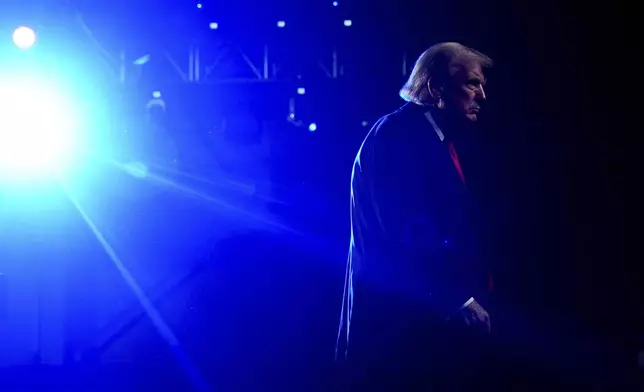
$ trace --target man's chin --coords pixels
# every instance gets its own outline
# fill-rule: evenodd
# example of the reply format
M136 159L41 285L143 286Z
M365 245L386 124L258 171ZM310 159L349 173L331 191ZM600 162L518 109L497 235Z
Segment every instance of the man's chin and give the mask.
M478 119L478 113L467 113L465 117L471 122L476 122Z

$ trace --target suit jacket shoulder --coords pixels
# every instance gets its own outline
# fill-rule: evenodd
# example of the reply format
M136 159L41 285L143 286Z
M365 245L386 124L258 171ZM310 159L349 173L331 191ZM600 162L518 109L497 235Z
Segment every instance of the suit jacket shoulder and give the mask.
M432 135L430 126L418 108L410 108L408 104L397 110L380 118L373 127L364 141L357 158L357 164L364 162L365 166L375 165L376 158L385 167L392 162L387 161L394 160L398 162L411 160L419 157L419 155L427 156L431 146L427 142Z

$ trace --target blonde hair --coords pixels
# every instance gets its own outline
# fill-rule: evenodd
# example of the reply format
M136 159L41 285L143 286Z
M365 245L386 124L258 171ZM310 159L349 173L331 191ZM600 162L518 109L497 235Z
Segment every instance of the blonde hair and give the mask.
M494 63L489 57L471 48L455 42L443 42L432 46L419 56L407 81L399 92L400 97L406 101L422 105L433 104L433 99L428 87L429 80L432 80L435 86L444 85L457 70L466 65L474 63L486 68L491 67Z

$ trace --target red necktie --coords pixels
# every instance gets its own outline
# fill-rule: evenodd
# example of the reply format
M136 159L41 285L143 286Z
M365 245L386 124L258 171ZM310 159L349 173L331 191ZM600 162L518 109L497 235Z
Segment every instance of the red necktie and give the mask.
M465 179L460 163L457 153L454 146L453 142L448 142L448 147L451 158L456 169L464 185L465 183ZM494 287L494 283L493 278L490 272L488 275L488 290L493 292Z
M460 163L458 156L454 147L454 146L453 142L448 142L448 144L449 152L455 167L463 183L464 184L465 184L465 180Z

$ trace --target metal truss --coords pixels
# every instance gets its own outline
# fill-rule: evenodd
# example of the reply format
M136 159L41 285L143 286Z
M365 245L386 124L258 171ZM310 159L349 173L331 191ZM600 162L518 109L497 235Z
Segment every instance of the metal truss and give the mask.
M112 58L117 60L109 62L119 64L118 69L114 74L118 76L118 81L123 84L136 84L150 69L160 65L167 70L161 75L155 75L159 83L173 83L180 82L208 84L213 83L253 83L275 81L292 81L312 76L316 78L341 79L346 76L339 52L336 48L331 48L326 56L308 62L296 69L286 60L281 60L272 54L270 45L266 44L260 49L252 53L235 45L222 45L214 47L192 46L182 53L168 49L162 49L155 52L133 53L120 52ZM409 59L406 53L402 54L399 75L406 77L409 71Z
M75 18L86 38L104 61L114 70L114 74L122 84L136 84L142 77L155 79L162 84L167 82L212 83L226 83L230 82L249 83L272 81L288 81L300 79L317 78L340 79L345 76L344 62L348 60L351 52L340 52L337 46L329 46L325 53L313 55L308 48L301 50L290 48L288 42L256 44L243 46L235 43L216 41L213 37L204 43L171 47L172 43L153 42L146 50L127 48L115 53L105 48L85 23L80 13L76 13ZM406 76L409 68L407 55L403 54L401 64L402 76ZM163 68L164 72L155 72L153 68ZM285 52L290 54L286 56L279 56Z
M300 69L295 72L285 72L290 66L277 60L277 56L272 56L271 47L266 43L261 49L261 54L253 55L236 45L223 45L213 46L199 46L195 45L188 48L187 55L174 53L170 50L164 49L156 53L144 53L134 56L130 56L122 51L119 57L119 82L124 83L138 79L146 72L146 68L155 66L154 63L163 62L166 69L171 69L173 74L164 76L168 81L198 83L227 83L231 82L250 83L273 81L285 81L298 79L300 74L316 74L320 77L335 79L343 77L343 69L340 63L337 49L333 48L326 58L321 58L314 62L308 62L305 69Z
M191 25L169 25L176 32L169 32L159 27L157 34L141 34L134 32L114 38L115 26L127 27L142 17L135 6L130 11L108 12L108 16L91 19L103 8L92 9L85 0L75 0L66 15L66 26L80 32L84 41L90 46L112 75L114 81L122 84L135 85L143 78L155 81L160 84L181 82L196 83L225 83L229 82L252 83L271 81L284 81L316 79L340 79L350 76L352 63L356 60L352 50L348 45L358 45L338 37L324 43L327 47L326 52L311 53L318 48L295 48L285 35L270 34L252 44L220 41L225 34L209 34L207 41L204 34L196 32L192 38L192 32L182 30ZM405 76L409 68L408 59L403 55L401 68L391 70ZM149 18L155 19L154 25L168 26L169 20L153 15ZM102 39L113 41L109 43L101 40L101 28L104 33ZM78 7L93 11L81 12ZM105 6L103 11L107 12L109 7Z
M243 48L236 44L211 41L206 44L183 46L172 48L171 42L164 46L160 43L149 43L147 50L137 50L130 47L115 51L110 49L94 35L94 31L86 24L82 14L76 11L73 16L78 29L84 37L84 41L92 47L104 64L109 67L113 76L122 84L136 84L141 78L150 77L157 79L159 83L178 82L203 83L249 82L287 80L288 76L282 70L289 65L278 62L272 54L272 47L267 44L250 48ZM340 76L337 51L334 49L326 58L318 61L316 72L330 78L336 78ZM132 43L124 42L122 46L126 46ZM163 68L163 73L157 70Z

